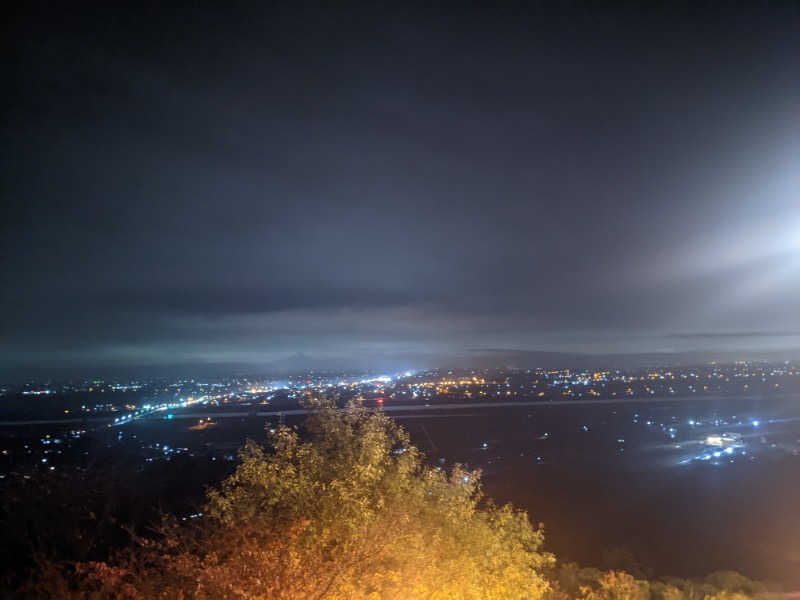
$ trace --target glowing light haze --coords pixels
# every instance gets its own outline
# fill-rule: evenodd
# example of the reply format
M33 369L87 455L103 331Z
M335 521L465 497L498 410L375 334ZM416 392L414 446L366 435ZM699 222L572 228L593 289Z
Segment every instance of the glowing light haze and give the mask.
M1 356L8 377L38 370L182 363L243 363L268 368L332 365L417 367L437 356L479 355L491 350L623 353L700 351L732 356L764 351L795 356L800 345L800 194L798 175L798 8L795 2L700 2L685 3L521 3L505 6L394 6L293 2L271 7L241 2L180 4L20 3L2 26L10 48L3 106Z

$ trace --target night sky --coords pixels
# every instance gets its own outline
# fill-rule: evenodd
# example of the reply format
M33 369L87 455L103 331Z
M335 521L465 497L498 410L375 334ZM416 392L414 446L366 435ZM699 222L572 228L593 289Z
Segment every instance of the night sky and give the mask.
M257 370L351 366L355 368L425 367L445 358L523 351L601 354L702 352L800 354L800 9L795 1L711 2L282 2L17 2L1 19L5 43L2 103L2 272L0 352L4 375L154 365L235 364Z

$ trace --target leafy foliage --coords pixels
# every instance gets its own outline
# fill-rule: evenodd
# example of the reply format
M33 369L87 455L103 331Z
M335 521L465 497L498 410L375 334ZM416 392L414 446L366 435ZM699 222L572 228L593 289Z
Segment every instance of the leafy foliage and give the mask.
M588 586L582 589L585 600L645 600L650 597L646 589L646 584L638 581L632 576L624 572L608 571L601 576L599 580L599 587L594 589Z
M626 572L612 570L604 572L594 567L583 568L575 563L566 562L558 564L555 568L547 569L548 577L552 581L554 590L550 594L553 599L617 600L777 600L784 597L779 588L749 579L733 571L714 572L701 579L682 579L671 577L660 580L649 580L639 579Z
M352 406L339 412L328 401L316 400L303 432L282 425L269 433L269 450L249 441L240 453L240 466L218 489L210 491L203 521L191 527L167 520L161 526L159 540L138 539L138 545L105 562L79 563L70 571L68 583L57 586L62 597L68 588L74 597L166 598L323 598L530 599L543 597L549 586L541 571L553 558L539 551L544 533L531 527L526 515L507 506L496 507L482 497L479 474L457 466L449 473L425 466L418 450L410 444L407 434L386 416Z

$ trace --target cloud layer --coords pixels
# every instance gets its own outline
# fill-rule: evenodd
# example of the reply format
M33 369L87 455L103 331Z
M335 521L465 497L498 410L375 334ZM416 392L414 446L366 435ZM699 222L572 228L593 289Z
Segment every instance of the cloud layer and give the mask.
M199 5L190 14L156 2L124 6L42 4L21 7L5 27L11 44L10 89L3 101L4 189L0 358L13 370L26 366L81 362L270 361L299 353L333 355L458 353L486 347L604 352L692 349L714 338L749 349L747 332L766 332L761 341L770 349L798 348L800 292L800 191L796 174L798 144L793 3L710 3L602 6L593 3L497 8L351 7L302 2L268 8L235 3Z

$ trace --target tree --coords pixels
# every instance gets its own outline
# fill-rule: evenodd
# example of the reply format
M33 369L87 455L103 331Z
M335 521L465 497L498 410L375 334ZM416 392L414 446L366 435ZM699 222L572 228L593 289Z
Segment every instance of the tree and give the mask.
M645 600L650 597L646 582L637 581L633 576L621 571L608 571L600 578L599 583L600 585L598 589L584 588L584 596L585 600Z
M76 597L259 598L322 598L531 599L543 597L550 587L541 572L553 559L539 550L543 540L542 528L534 529L525 514L509 506L497 507L482 496L479 473L455 466L449 474L426 465L404 430L383 414L352 406L340 411L328 400L312 400L304 430L282 426L270 431L268 448L249 441L241 451L239 468L217 490L210 490L202 522L189 526L166 519L157 540L140 539L138 545L102 563L78 563L70 574L70 587Z

